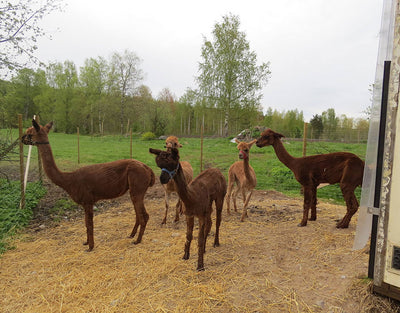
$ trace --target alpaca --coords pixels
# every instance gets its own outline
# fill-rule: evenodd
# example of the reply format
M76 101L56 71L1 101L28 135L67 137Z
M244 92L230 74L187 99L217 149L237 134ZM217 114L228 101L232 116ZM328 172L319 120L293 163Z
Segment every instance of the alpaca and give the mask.
M213 168L209 168L201 173L188 185L179 161L179 152L175 147L168 151L163 151L150 148L149 152L156 155L156 165L162 169L160 177L161 184L164 184L173 179L176 183L178 195L184 204L184 211L187 223L186 240L183 259L189 259L190 251L190 245L193 237L194 217L198 217L199 223L198 246L198 257L197 270L200 271L204 270L203 255L205 251L207 237L210 231L212 223L211 217L212 209L212 203L215 202L216 206L216 226L214 243L214 247L219 246L219 230L221 222L223 203L227 188L226 181L224 176L219 169Z
M25 134L21 139L24 144L29 145L37 145L45 172L52 182L65 190L77 204L82 205L85 211L85 221L87 233L87 241L83 244L88 246L88 252L94 248L93 225L93 206L98 200L107 199L112 199L123 195L128 189L136 214L136 222L130 236L132 239L135 235L140 225L140 230L134 245L141 242L149 217L144 205L144 196L147 189L153 185L155 181L155 177L153 172L150 167L136 160L127 159L107 163L97 164L82 167L72 172L62 172L56 166L48 138L48 134L53 124L52 121L43 127L34 120L32 120L33 127L28 128Z
M166 222L169 206L170 195L177 192L176 184L172 179L166 184L162 185L164 189L165 195L165 212L164 217L161 224L166 224ZM193 171L192 167L188 161L182 161L181 164L184 174L187 183L190 183L193 177ZM166 147L168 151L172 148L179 148L183 146L179 142L177 137L173 136L169 136L166 140L165 149ZM179 222L179 215L182 214L182 202L179 198L176 204L175 218L173 222Z
M279 160L284 164L293 172L296 179L302 186L304 194L303 217L298 226L306 226L307 222L309 209L311 208L311 213L310 220L314 221L317 217L316 208L317 200L316 191L319 184L322 183L334 184L339 183L348 210L342 220L337 223L336 228L348 228L351 219L358 209L359 204L353 192L357 186L361 186L363 177L364 167L364 161L354 154L345 152L337 152L333 153L294 158L285 149L281 140L284 136L269 129L266 129L257 140L256 144L259 148L270 145L274 148L276 154Z
M252 194L257 182L256 177L254 170L249 163L249 153L250 149L256 141L255 139L249 143L241 142L236 139L237 147L239 151L239 158L244 161L238 161L232 164L228 172L228 184L227 201L226 199L227 207L227 211L230 215L230 198L232 194L235 213L237 211L236 198L238 193L241 191L244 205L241 219L242 223L247 215L247 207ZM237 184L237 189L232 193L235 183ZM248 192L247 199L246 196L246 192Z

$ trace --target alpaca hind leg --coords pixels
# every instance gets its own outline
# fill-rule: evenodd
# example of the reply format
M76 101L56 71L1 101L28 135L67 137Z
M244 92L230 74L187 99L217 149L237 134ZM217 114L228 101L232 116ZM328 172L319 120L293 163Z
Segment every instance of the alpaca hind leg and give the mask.
M317 218L316 208L317 202L317 198L316 194L317 192L317 191L316 187L313 191L311 199L311 215L309 219L311 221L315 221Z
M165 190L165 208L164 217L161 223L162 224L166 224L167 216L169 208L170 193L167 192L167 190Z
M212 214L208 215L207 214L205 226L204 243L204 249L203 253L207 252L206 251L206 244L207 238L210 232L212 226L212 222L211 215Z
M219 230L221 223L222 217L222 213L224 198L220 199L218 199L215 201L216 207L216 225L214 243L214 247L216 247L220 246L219 239Z
M206 225L207 223L204 217L200 217L199 220L199 224L198 243L198 258L197 271L204 271L204 259L205 243Z
M135 199L133 202L136 215L136 221L134 227L130 236L132 238L134 238L139 227L139 233L137 238L134 242L134 244L137 244L141 242L149 217L148 213L146 211L143 201L143 199Z
M94 238L93 231L94 227L93 224L93 205L86 205L84 206L85 214L85 221L87 236L87 240L84 244L84 245L88 245L88 250L86 251L92 251L94 247Z
M175 217L174 222L178 222L179 220L179 215L181 214L182 210L182 203L180 199L179 198L176 204L175 213Z
M350 222L353 215L357 212L359 205L357 199L354 194L354 187L348 186L344 184L341 184L341 189L346 203L347 209L347 211L345 215L342 220L337 223L336 228L348 228Z
M194 216L187 216L186 219L187 224L186 235L186 240L185 244L184 253L183 259L185 260L189 259L190 255L190 247L193 236L194 220Z
M254 190L251 190L248 195L244 202L244 206L241 218L240 222L241 221L242 223L247 216L248 218L247 210L248 204L252 195L253 191Z

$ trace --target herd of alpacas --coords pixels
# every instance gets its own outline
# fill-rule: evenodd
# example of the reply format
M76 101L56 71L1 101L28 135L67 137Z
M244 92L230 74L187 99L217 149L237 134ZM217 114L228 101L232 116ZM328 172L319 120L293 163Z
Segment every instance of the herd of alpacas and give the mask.
M178 194L179 199L176 205L175 221L179 221L179 214L185 214L187 226L183 260L189 259L191 242L193 237L194 220L196 216L199 222L197 271L204 270L203 256L205 252L206 242L212 223L212 205L215 201L216 215L214 247L219 246L219 231L224 200L227 193L227 211L230 215L231 196L235 212L237 209L236 198L240 192L244 202L241 221L246 218L249 201L257 182L255 173L249 162L249 152L254 143L258 147L272 146L279 160L289 168L302 186L304 196L303 217L298 226L306 226L308 220L316 220L317 188L319 184L339 184L348 209L342 220L337 223L336 228L347 228L359 205L354 193L356 187L361 186L365 162L352 153L340 152L295 158L287 152L281 139L283 135L268 129L261 133L259 138L248 143L236 140L240 161L233 163L228 172L228 184L221 170L214 168L209 168L201 172L197 177L193 178L193 169L188 162L180 160L179 150L182 146L174 135L166 139L165 150L149 148L149 152L155 155L155 162L161 170L160 179L165 191L165 212L162 224L166 223L170 194L174 192ZM32 125L21 138L23 144L37 146L45 172L51 181L65 190L75 202L84 208L87 239L85 244L90 252L94 247L93 224L93 205L100 200L117 198L128 191L136 214L136 222L130 235L132 239L139 232L134 244L141 242L149 217L144 204L145 193L155 182L155 175L151 168L140 161L129 159L85 166L71 172L61 172L55 162L48 138L48 134L53 125L52 121L43 127L33 120Z

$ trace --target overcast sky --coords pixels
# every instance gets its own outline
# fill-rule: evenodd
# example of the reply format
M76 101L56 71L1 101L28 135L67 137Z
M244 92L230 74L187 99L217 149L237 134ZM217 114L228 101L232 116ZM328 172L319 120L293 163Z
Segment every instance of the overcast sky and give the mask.
M42 20L42 26L53 39L41 38L37 55L43 62L71 60L79 68L87 58L108 57L114 52L122 53L126 49L133 51L142 59L142 68L146 76L143 83L150 88L154 98L164 88L169 88L178 99L189 88L196 88L194 77L198 75L198 65L204 36L209 40L215 24L222 22L222 16L231 13L240 17L242 31L246 33L252 51L256 52L259 62L270 62L271 78L263 90L262 105L264 109L271 107L280 111L294 109L303 110L306 122L315 114L320 114L328 108L334 108L337 115L345 114L349 117L365 117L364 111L371 102L370 84L374 83L383 0L265 0L255 1L217 0L187 1L171 0L167 1L89 0L65 0L66 6L64 12L54 12Z

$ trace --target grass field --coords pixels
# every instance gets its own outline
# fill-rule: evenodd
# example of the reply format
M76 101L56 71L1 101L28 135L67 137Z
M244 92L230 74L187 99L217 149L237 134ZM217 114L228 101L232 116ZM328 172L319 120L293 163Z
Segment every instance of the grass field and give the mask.
M79 152L80 164L78 164L78 137L74 135L69 135L51 132L49 137L55 159L60 169L66 171L83 165L106 162L130 157L130 138L119 136L106 136L102 137L84 136L79 136ZM253 145L250 155L250 163L257 174L257 189L279 191L289 195L299 196L300 185L295 179L291 171L278 160L272 147L259 148ZM203 142L203 168L217 167L227 176L228 170L231 164L238 160L238 152L235 144L224 138L205 138ZM307 142L307 155L319 154L340 151L346 151L354 153L364 160L366 144L353 144L325 142ZM147 151L150 147L164 150L164 140L143 141L138 137L134 137L132 141L132 157L148 165L159 175L160 171L155 165L154 156ZM181 159L188 161L192 164L195 176L200 173L201 138L179 138L184 147L180 151ZM327 200L331 200L340 204L344 204L338 185L324 187L318 190L318 197ZM296 157L302 156L303 141L285 140L285 146L289 153ZM37 160L37 149L33 149L32 153L33 159ZM361 192L359 187L357 193L358 198Z

